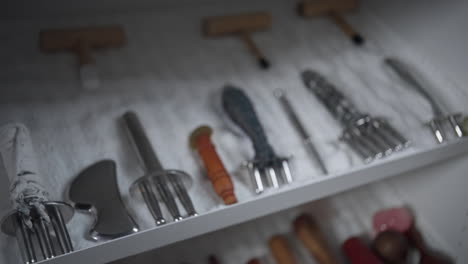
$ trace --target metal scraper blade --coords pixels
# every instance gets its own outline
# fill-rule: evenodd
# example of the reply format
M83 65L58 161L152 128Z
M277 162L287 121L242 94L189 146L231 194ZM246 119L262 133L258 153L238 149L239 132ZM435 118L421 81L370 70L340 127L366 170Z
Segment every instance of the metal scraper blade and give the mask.
M117 180L116 165L114 161L110 160L104 160L96 163L87 168L78 175L71 184L69 191L69 197L77 210L84 210L93 215L95 219L93 226L88 233L93 240L107 239L111 239L138 232L139 228L127 211L122 201L118 187Z

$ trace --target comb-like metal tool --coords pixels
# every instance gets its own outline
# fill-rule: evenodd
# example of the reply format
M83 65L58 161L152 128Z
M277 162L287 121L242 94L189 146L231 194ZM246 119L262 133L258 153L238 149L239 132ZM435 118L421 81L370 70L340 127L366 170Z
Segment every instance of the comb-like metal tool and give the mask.
M448 123L452 127L453 133L458 139L464 136L463 131L458 121L462 115L460 113L450 114L445 111L441 104L437 100L433 98L429 92L410 72L409 67L402 62L397 59L393 58L386 58L384 61L393 71L413 89L417 92L428 101L431 106L433 113L433 118L427 124L433 132L434 136L438 143L442 143L447 140L448 137L444 130L444 125Z
M409 146L410 141L405 138L395 129L382 119L371 117L370 115L361 113L345 95L339 91L320 74L314 71L307 70L302 73L303 82L306 86L321 102L328 110L344 127L341 139L345 142L361 156L366 163L389 155L396 151L401 150Z
M253 182L256 194L263 192L268 187L278 188L282 185L291 183L293 181L287 158L278 157L269 143L263 128L258 118L252 103L245 93L241 89L227 85L223 90L222 99L223 108L228 115L247 135L251 139L255 153L254 159L248 162L247 167Z
M32 263L53 258L59 255L69 253L74 250L66 225L69 220L73 217L74 211L73 207L63 202L53 202L48 200L48 193L40 183L41 179L28 128L21 124L8 124L0 128L0 155L7 170L10 182L10 198L15 209L1 220L1 229L3 233L16 237L21 254L25 263Z
M183 219L176 202L175 196L179 199L188 216L196 216L197 214L183 181L184 178L191 178L188 174L182 171L176 170L165 170L162 166L154 151L148 138L137 116L134 112L126 112L123 116L130 137L147 171L146 175L136 180L132 185L130 189L132 193L136 190L140 192L149 210L156 222L156 225L161 225L166 223L159 205L158 198L164 203L175 221L179 221Z

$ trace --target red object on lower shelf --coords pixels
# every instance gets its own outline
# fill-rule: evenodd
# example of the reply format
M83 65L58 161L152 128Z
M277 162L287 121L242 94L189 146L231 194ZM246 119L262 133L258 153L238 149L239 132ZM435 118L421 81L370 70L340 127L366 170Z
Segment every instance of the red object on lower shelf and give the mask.
M383 262L376 256L373 253L359 238L355 237L351 237L342 244L342 250L349 260L350 264L383 264Z

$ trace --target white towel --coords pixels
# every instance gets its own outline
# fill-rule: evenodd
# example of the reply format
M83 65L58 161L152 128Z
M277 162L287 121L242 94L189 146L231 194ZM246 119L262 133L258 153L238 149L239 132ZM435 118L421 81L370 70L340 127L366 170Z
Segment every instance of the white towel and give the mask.
M33 148L29 131L23 124L15 123L10 123L0 127L0 154L10 182L10 198L13 208L22 214L25 222L28 227L32 227L30 215L31 208L36 208L42 217L49 223L50 220L42 203L48 200L48 193L40 182L41 178L38 168L35 153Z

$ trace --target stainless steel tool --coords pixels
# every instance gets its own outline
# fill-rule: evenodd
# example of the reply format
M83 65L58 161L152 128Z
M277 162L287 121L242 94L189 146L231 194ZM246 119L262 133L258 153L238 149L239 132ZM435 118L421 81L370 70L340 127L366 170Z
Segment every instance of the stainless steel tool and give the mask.
M275 90L275 94L287 115L289 119L300 136L303 140L307 148L314 160L320 168L323 174L328 174L328 171L323 160L313 143L312 138L303 125L293 108L290 102L283 91L280 89Z
M248 136L251 140L255 151L255 155L254 159L248 162L247 166L257 194L262 192L269 187L278 188L282 185L291 183L293 181L287 158L278 157L269 143L262 126L258 118L252 103L245 93L241 89L227 85L223 90L222 97L223 108L228 115Z
M187 173L177 170L165 170L162 166L154 151L148 138L137 116L134 112L127 112L122 116L125 122L131 139L147 171L146 175L136 180L132 185L130 191L138 190L141 194L150 212L156 221L156 225L161 225L167 223L159 205L158 198L163 202L175 221L179 221L183 219L176 202L175 196L179 199L188 216L193 216L197 215L193 204L182 179L191 177Z
M444 130L444 125L448 123L452 128L454 134L458 139L464 136L463 131L458 121L461 117L461 113L449 114L445 110L437 100L433 98L429 92L411 73L409 67L402 62L395 58L386 58L384 61L400 78L409 84L409 87L413 88L417 92L427 100L431 106L433 113L433 118L427 124L431 129L438 143L442 143L448 138Z
M69 189L69 198L74 203L74 207L79 210L83 210L93 215L95 219L93 226L90 230L89 237L94 240L107 239L111 239L138 232L139 228L126 209L121 198L117 183L117 175L115 162L111 160L104 160L93 164L81 172L72 182Z
M32 263L53 258L59 255L68 253L73 251L73 246L67 229L66 224L73 216L74 208L63 202L53 202L48 200L48 193L40 182L41 178L37 168L37 163L28 128L21 124L8 124L0 128L0 154L10 180L10 196L14 210L1 220L1 229L3 233L16 237L23 259L25 263Z
M302 73L303 82L306 86L325 106L331 113L344 127L341 139L357 152L363 158L366 163L389 155L396 151L401 150L409 146L410 142L401 135L397 130L392 127L385 121L360 112L349 100L320 74L311 70L307 70Z

